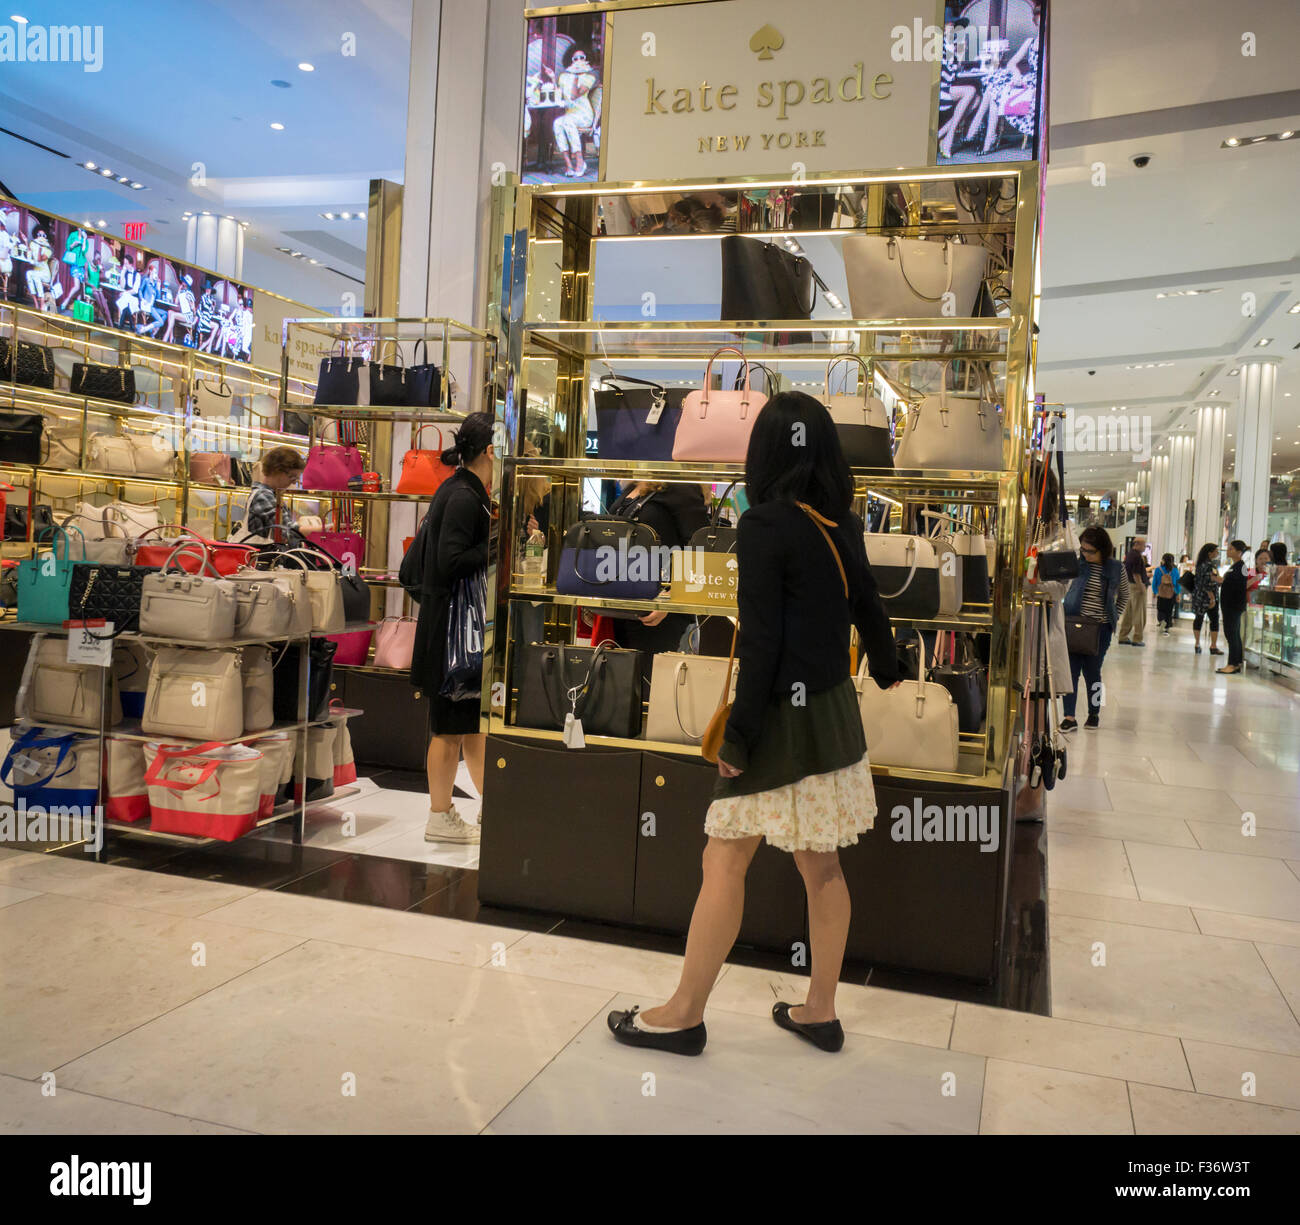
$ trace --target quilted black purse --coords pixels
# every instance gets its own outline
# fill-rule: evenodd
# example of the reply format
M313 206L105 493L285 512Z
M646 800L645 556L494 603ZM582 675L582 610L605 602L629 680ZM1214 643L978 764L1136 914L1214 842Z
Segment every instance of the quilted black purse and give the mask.
M14 382L28 386L49 389L54 388L55 364L49 349L35 343L19 342L15 345L9 339L0 339L0 369L12 376Z
M160 567L77 563L73 567L69 596L70 617L74 620L103 620L113 623L112 635L98 635L91 632L91 637L116 637L122 633L138 631L143 580L149 574L157 572Z
M129 404L134 404L136 397L135 374L131 368L120 366L110 366L85 363L73 363L70 387L71 394Z

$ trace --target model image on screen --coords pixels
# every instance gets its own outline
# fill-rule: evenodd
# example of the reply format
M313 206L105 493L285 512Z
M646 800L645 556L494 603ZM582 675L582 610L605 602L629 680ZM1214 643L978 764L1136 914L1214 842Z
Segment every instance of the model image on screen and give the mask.
M587 173L587 164L584 158L582 138L584 133L596 135L596 121L591 94L597 83L597 77L591 72L586 52L576 47L571 49L566 60L566 69L559 75L557 85L565 111L553 120L554 139L564 158L566 177L581 177ZM553 76L549 69L542 69L546 75Z
M17 241L5 226L0 225L0 295L8 298L10 278L13 270L13 252Z
M118 314L117 327L125 329L131 326L127 321L129 315L133 321L140 310L139 291L142 282L142 278L131 257L127 256L124 260L119 273L118 287L120 291L116 303Z
M197 348L201 351L210 352L219 332L218 303L215 289L210 281L206 281L199 301L197 330L195 340Z
M190 344L197 315L197 305L193 290L193 277L186 273L178 290L176 306L167 312L166 329L162 337L164 341L171 342L175 341L175 330L178 320L186 330L185 343Z
M152 336L166 320L165 313L155 305L163 290L155 268L151 265L147 273L141 280L139 294L139 316L136 329L139 334Z
M44 229L38 228L27 248L27 257L31 266L26 275L26 283L29 295L37 309L48 312L54 309L54 304L50 293L52 274L50 263L52 259L52 249Z
M90 240L84 230L78 228L69 230L66 242L62 262L68 273L68 286L67 293L59 307L61 313L69 310L73 301L81 296L86 277L87 257Z

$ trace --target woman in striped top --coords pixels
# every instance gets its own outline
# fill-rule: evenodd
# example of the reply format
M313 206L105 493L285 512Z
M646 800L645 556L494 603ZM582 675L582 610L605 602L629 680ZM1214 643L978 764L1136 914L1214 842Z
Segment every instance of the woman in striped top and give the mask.
M1063 605L1067 622L1080 621L1097 625L1097 648L1095 653L1070 648L1071 689L1063 700L1065 715L1060 725L1063 732L1076 730L1076 692L1080 675L1084 676L1089 713L1085 726L1098 728L1101 703L1101 668L1121 613L1129 597L1128 584L1123 567L1115 557L1113 543L1105 529L1095 525L1087 528L1080 535L1081 558L1079 575L1072 582Z

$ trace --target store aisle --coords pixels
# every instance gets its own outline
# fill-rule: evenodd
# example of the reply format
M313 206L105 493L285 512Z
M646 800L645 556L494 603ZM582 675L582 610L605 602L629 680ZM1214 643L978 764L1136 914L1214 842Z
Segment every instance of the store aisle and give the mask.
M0 1128L10 1131L551 1131L1300 1133L1300 700L1252 677L1215 677L1216 657L1192 655L1186 625L1172 638L1110 652L1103 728L1071 737L1071 775L1052 795L1048 814L1052 1014L1048 1017L872 987L843 987L840 1014L851 1037L842 1056L828 1057L774 1027L767 1017L774 999L799 997L799 979L733 963L725 968L708 1017L711 1044L703 1058L682 1061L616 1046L604 1030L609 1009L663 997L676 977L678 957L491 921L465 922L430 911L361 906L321 895L0 850L0 991ZM59 1093L43 1097L40 1077L53 1071ZM1256 835L1241 835L1245 812L1255 813ZM1244 1076L1254 1077L1255 1096L1242 1096Z

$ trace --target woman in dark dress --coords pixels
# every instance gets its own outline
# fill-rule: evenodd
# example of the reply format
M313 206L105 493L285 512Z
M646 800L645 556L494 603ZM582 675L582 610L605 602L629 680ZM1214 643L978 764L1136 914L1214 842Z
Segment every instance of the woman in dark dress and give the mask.
M803 392L781 392L766 403L755 423L746 457L746 486L750 507L738 523L739 676L718 762L719 778L705 824L703 882L691 921L681 979L670 1001L639 1016L637 1008L609 1013L608 1026L621 1043L695 1055L705 1048L704 1007L741 924L746 870L761 840L793 854L807 891L812 953L811 979L805 1004L776 1003L773 1022L827 1051L841 1050L844 1032L835 1015L835 995L849 929L850 901L837 853L873 827L876 804L857 696L850 670L850 627L859 631L873 682L883 690L899 681L894 639L866 557L862 522L852 513L853 481L828 410Z
M480 698L453 700L442 697L451 595L456 582L485 568L489 560L492 517L489 495L493 464L493 418L484 412L468 416L456 432L454 446L442 454L443 462L456 465L456 471L438 488L401 570L401 583L420 602L410 679L428 697L430 742L426 761L431 806L425 837L427 841L478 843L480 827L461 818L452 804L453 787L462 754L480 796L483 788L485 737L480 731Z

